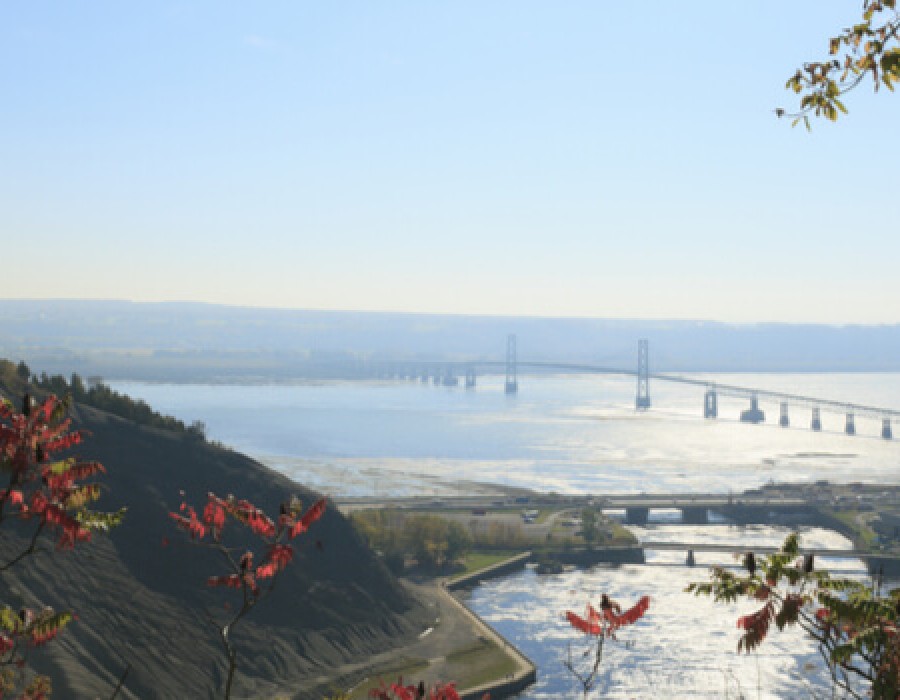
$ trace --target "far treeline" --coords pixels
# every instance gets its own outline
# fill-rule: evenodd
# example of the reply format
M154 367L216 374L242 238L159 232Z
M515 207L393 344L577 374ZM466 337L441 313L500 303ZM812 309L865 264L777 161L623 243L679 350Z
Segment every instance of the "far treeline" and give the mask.
M10 386L22 385L23 392L27 383L61 397L69 394L75 402L93 407L139 424L193 436L201 440L205 439L205 424L201 421L196 421L188 425L173 416L163 414L155 410L145 402L116 392L101 382L86 384L79 374L73 373L69 379L61 375L49 375L43 371L40 376L34 374L24 361L15 364L5 359L0 359L0 378Z

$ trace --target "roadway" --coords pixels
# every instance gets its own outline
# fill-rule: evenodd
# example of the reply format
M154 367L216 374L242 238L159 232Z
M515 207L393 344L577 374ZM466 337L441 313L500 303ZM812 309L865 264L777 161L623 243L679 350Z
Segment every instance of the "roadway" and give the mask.
M736 496L730 496L719 493L674 493L670 494L613 494L559 497L554 499L530 497L526 502L508 498L501 499L488 496L449 496L437 499L430 497L339 497L335 499L336 506L344 512L363 509L388 508L443 510L470 509L527 509L540 506L544 507L571 508L595 507L605 510L611 510L642 507L651 509L714 508L736 505L761 507L765 506L779 509L808 506L811 502L803 498L741 494Z
M900 410L808 396L786 392L728 384L719 383L705 379L665 373L650 373L649 378L653 380L686 384L715 390L718 394L746 398L754 397L788 403L795 406L816 407L832 410L837 412L879 418L900 418ZM522 361L516 361L515 368L527 368L545 371L589 374L618 375L636 377L638 372L634 370L573 363ZM453 368L460 369L471 367L506 369L506 363L499 361L456 361L448 362L428 361L386 362L385 366L411 367Z

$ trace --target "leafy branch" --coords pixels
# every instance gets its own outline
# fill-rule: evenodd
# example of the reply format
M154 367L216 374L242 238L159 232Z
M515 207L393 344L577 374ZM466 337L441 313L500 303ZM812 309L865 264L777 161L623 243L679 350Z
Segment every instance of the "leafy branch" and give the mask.
M293 559L294 548L287 542L308 531L309 527L325 513L326 499L320 499L304 512L298 498L282 505L277 520L272 520L261 510L249 502L230 495L223 499L210 492L201 516L188 502L182 502L178 511L169 514L177 527L189 535L192 542L209 548L218 553L225 565L226 573L208 577L207 586L236 589L240 594L240 603L230 617L222 623L211 620L218 630L226 660L227 670L224 697L230 699L237 663L237 654L232 635L236 627L253 608L273 591L277 577ZM233 520L251 530L262 541L262 554L258 556L248 548L238 557L239 548L224 545L223 536L228 520Z
M810 129L810 116L821 117L836 121L840 113L846 114L847 110L841 98L862 83L867 77L871 77L875 92L883 85L893 92L895 83L900 82L900 13L895 0L864 0L862 21L846 29L829 40L829 59L806 63L788 80L785 87L801 97L799 109L791 113L781 107L775 110L777 117L792 117L792 126L802 122Z
M749 652L761 645L774 625L779 630L796 625L815 641L829 669L834 686L852 697L863 697L870 689L872 697L884 700L896 698L900 687L900 637L898 633L898 615L900 611L900 589L895 589L885 596L856 580L831 578L827 572L815 570L813 555L801 556L797 534L787 537L779 552L760 559L750 551L744 556L743 567L747 573L735 573L719 566L710 569L710 582L691 583L686 590L697 595L708 595L718 602L734 602L740 599L749 599L763 604L758 610L737 618L737 627L743 631L738 641L738 650Z

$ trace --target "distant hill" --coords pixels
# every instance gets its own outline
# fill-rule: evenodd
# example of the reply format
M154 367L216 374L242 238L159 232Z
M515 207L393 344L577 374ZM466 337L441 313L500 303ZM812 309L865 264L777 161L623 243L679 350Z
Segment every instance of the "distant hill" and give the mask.
M637 339L649 338L651 369L660 371L900 371L900 324L835 326L773 323L732 324L709 321L660 321L571 318L509 317L260 309L189 303L137 303L114 301L5 301L0 301L0 355L24 360L31 366L50 373L100 375L110 379L133 378L172 380L287 379L297 377L359 376L369 361L387 358L447 360L504 359L507 333L517 334L519 359L585 362L625 368L635 366Z
M183 543L166 515L180 504L179 489L185 490L191 501L202 505L209 490L243 496L272 513L290 493L311 504L317 495L243 455L206 444L194 436L141 426L82 405L74 408L77 425L92 434L77 451L82 457L100 460L109 470L103 481L109 488L97 506L101 511L129 507L124 525L73 551L34 556L3 575L4 601L14 604L48 605L77 612L78 618L57 641L30 657L34 667L53 678L55 698L109 697L127 663L131 666L121 698L201 698L219 692L225 668L216 631L205 618L208 610L215 615L229 597L204 585L208 575L221 573L212 553ZM346 519L332 507L307 536L298 539L298 557L283 575L272 597L259 605L236 633L242 655L235 697L322 697L310 689L333 679L341 662L363 660L400 638L410 637L427 626L425 610L405 592L356 534ZM7 553L16 547L5 523L0 545ZM0 392L12 398L7 385ZM173 544L161 546L164 536Z

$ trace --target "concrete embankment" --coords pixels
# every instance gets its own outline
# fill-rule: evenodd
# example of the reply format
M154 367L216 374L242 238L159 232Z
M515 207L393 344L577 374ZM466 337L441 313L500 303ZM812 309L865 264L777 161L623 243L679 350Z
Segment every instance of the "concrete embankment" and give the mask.
M482 581L491 579L524 569L526 564L532 560L532 552L527 551L477 571L457 577L448 581L444 584L447 590L452 591L471 587Z
M512 675L471 688L461 689L460 694L463 700L480 700L488 692L492 700L498 700L514 696L536 682L536 668L533 662L498 632L491 627L475 613L454 597L450 592L471 587L482 581L488 580L524 569L525 565L535 559L533 552L524 552L509 559L478 571L443 583L442 587L450 601L457 606L482 630L485 636L492 639L512 656L517 664L517 669ZM616 547L618 548L570 549L561 550L548 554L551 558L565 564L580 566L589 566L599 563L643 563L644 555L641 547Z
M543 553L547 558L565 565L585 567L601 563L645 563L644 550L638 545L623 547L570 548ZM448 590L452 591L471 587L482 581L490 580L525 568L526 564L538 561L538 555L529 551L472 573L449 580L445 585Z
M485 693L489 693L492 700L498 700L514 696L536 682L536 668L533 662L504 637L489 625L478 615L454 597L450 591L471 587L482 581L508 574L523 569L532 556L532 552L524 552L507 560L493 565L481 570L443 583L442 586L448 599L472 620L473 624L480 628L484 636L492 640L516 661L516 671L507 677L501 678L470 688L460 689L461 700L481 700Z

